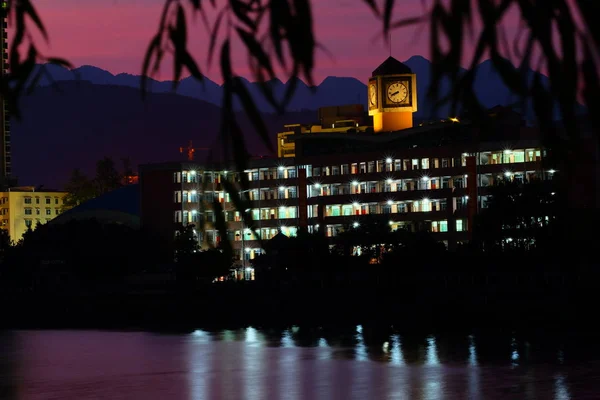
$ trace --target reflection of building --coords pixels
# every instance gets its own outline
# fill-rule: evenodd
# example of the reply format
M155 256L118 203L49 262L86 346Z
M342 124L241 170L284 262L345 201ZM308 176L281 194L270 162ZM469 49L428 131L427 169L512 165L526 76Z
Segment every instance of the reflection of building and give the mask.
M11 148L10 125L10 117L8 113L7 105L5 100L0 94L0 187L5 188L12 184L11 179L12 170L11 165ZM8 63L8 52L7 29L8 25L6 11L6 2L2 0L2 6L0 18L1 29L0 30L2 36L1 41L0 73L4 78L8 73L9 66Z
M16 241L20 240L23 234L30 226L33 230L38 222L44 224L51 220L60 214L66 192L52 191L38 191L33 187L16 187L4 192L0 192L1 201L0 199L1 229L8 230L11 240Z
M369 88L373 93L370 107L376 129L361 131L306 130L298 124L298 130L279 133L279 158L253 160L246 171L250 186L245 195L251 202L251 211L260 238L271 239L279 230L292 237L300 226L310 231L322 231L333 241L340 231L357 226L370 215L384 215L393 229L403 228L413 231L428 231L452 248L458 242L467 241L472 227L472 219L478 209L486 207L489 186L502 179L523 181L534 178L550 179L554 171L542 169L542 160L545 155L535 129L525 127L518 114L508 109L496 108L489 112L494 122L491 128L478 129L466 119L451 118L447 120L413 127L412 114L416 109L416 77L397 60L389 59L373 73ZM228 237L241 257L252 258L261 251L257 238L242 225L240 213L224 190L223 180L237 181L237 174L230 171L209 170L191 163L174 163L141 166L140 170L142 213L142 226L163 234L164 239L172 239L177 223L208 224L201 240L205 245L218 243L223 240L213 226L219 218L208 205L216 199L223 209L222 215L228 227Z

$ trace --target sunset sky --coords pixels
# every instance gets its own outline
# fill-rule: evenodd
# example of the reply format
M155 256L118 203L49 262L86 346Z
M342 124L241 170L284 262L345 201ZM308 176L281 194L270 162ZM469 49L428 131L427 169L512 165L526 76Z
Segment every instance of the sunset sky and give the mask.
M35 0L34 2L50 34L51 46L44 51L49 55L65 57L75 65L94 65L116 74L122 72L139 74L145 49L156 28L164 0ZM389 55L389 49L380 36L381 25L362 0L319 0L313 2L316 36L332 55L333 59L324 52L317 53L317 67L315 71L315 79L317 83L327 76L352 76L363 80L382 61ZM400 60L405 60L414 55L428 56L426 28L420 33L413 28L405 28L394 32L392 43L392 54ZM209 38L199 19L197 22L190 21L193 51L207 77L219 82L220 75L217 64L206 72L206 54ZM422 0L398 0L395 19L420 15L422 11ZM237 52L234 58L234 66L239 74L247 75L247 58L245 52ZM170 63L166 63L161 79L168 79Z

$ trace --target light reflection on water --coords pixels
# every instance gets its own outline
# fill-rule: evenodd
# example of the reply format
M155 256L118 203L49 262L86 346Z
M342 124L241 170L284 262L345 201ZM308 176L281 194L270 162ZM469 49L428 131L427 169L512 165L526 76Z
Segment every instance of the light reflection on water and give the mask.
M565 349L561 343L542 351L533 340L522 340L513 335L488 338L472 335L453 337L438 335L407 336L393 332L378 332L368 327L360 325L344 332L294 327L280 330L263 330L251 327L237 330L209 331L197 330L189 334L171 335L140 333L65 331L21 331L0 335L0 398L12 400L63 399L210 399L270 400L275 399L308 400L317 399L411 399L422 400L481 399L596 399L600 397L600 366L593 350L583 349L590 358L575 362L572 347Z

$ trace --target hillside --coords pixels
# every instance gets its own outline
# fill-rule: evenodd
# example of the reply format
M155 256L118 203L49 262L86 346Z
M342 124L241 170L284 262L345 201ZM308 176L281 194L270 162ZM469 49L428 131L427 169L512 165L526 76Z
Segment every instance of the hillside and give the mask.
M218 133L220 110L216 105L188 97L171 94L150 93L143 102L137 89L122 86L94 85L87 82L67 82L59 83L60 90L50 87L38 87L33 94L22 99L23 121L13 120L12 135L13 169L21 184L44 185L48 187L61 187L68 179L73 168L78 167L87 172L93 172L97 160L106 155L111 156L117 161L126 156L130 157L133 165L149 162L171 161L182 157L179 153L179 146L185 146L191 139L197 147L212 145ZM316 119L315 112L289 113L285 116L267 115L266 121L274 142L276 132L280 131L283 124L295 122L310 122ZM254 154L267 154L266 149L252 130L248 129L246 133L250 151ZM247 124L246 119L241 117L240 122Z

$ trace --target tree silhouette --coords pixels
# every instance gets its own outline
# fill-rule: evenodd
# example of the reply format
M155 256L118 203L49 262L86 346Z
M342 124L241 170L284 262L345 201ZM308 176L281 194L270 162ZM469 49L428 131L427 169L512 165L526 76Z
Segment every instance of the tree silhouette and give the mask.
M475 229L481 247L488 251L499 251L543 249L547 251L552 251L552 247L546 240L547 234L561 222L556 219L566 217L560 206L561 202L558 194L549 188L548 182L538 181L522 184L506 181L490 188L490 196L486 207L477 218Z
M421 25L429 31L429 46L432 65L429 99L436 105L450 104L455 111L461 106L468 110L475 122L484 128L490 122L474 91L475 68L485 57L489 57L506 85L524 101L531 100L548 148L552 148L560 178L576 176L579 153L576 143L584 135L576 111L578 98L585 102L597 142L600 127L600 80L599 58L600 30L594 16L600 15L600 1L586 0L424 0L422 15L397 20L393 19L399 0L385 0L382 7L374 0L357 0L366 6L381 23L384 40L392 30ZM188 50L188 20L199 15L209 32L210 42L206 51L209 65L218 51L224 85L219 152L223 161L233 163L238 171L245 171L249 159L242 130L233 110L234 98L239 100L260 138L268 147L272 146L263 119L231 62L231 40L240 40L248 53L248 62L256 81L261 83L262 94L280 114L284 111L294 92L299 78L304 78L311 87L316 49L323 49L314 34L311 0L231 0L227 1L165 0L157 31L148 46L142 69L142 89L158 71L166 54L173 55L175 86L185 69L198 80L203 80L203 73ZM35 28L46 38L46 32L30 0L8 0L2 12L16 22L10 55L11 73L0 78L0 90L16 113L17 99L40 78L43 71L34 75L35 62L41 60L67 65L67 61L42 56L31 39L30 31ZM238 210L246 210L241 193L249 188L248 177L242 173L238 185L224 185ZM276 98L268 81L275 78L275 69L283 70L290 83L282 99ZM511 43L506 36L507 15L512 9L518 16L519 33ZM546 87L538 74L531 80L527 75L530 67L547 71L550 83ZM552 123L555 101L559 107L566 135ZM443 98L439 92L443 79L451 79L453 91ZM217 219L221 237L226 237L226 222ZM243 212L245 226L254 227L251 214ZM214 203L215 213L221 219L220 204ZM215 11L214 20L209 21L207 10ZM463 61L468 64L467 73L460 71ZM567 178L562 183L566 190L572 181ZM21 53L26 45L26 55L22 60ZM213 151L206 162L215 159ZM468 40L475 45L466 46Z
M65 186L67 193L64 199L63 211L67 210L76 206L95 197L96 193L93 182L86 177L81 171L81 170L77 168L73 170L70 180Z
M105 194L122 186L122 179L120 174L116 168L113 159L109 157L105 157L97 162L96 175L94 182L96 189L96 194L99 195Z
M96 175L92 180L86 176L77 168L73 170L71 177L65 188L68 194L65 197L63 211L74 207L94 198L123 186L124 182L123 177L132 176L131 168L124 161L124 174L118 172L111 157L105 157L97 162L96 171Z

